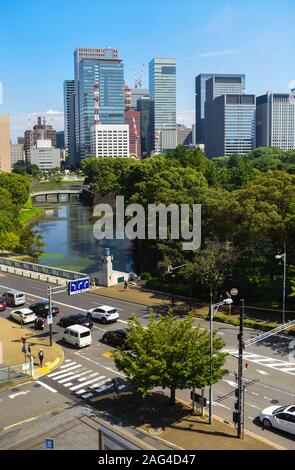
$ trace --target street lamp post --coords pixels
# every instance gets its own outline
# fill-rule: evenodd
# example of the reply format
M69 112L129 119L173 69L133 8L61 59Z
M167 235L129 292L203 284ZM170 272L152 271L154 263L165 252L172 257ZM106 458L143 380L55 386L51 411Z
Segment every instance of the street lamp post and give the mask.
M214 310L215 308L219 309L218 308L224 305L230 305L234 302L231 298L227 298L217 303L213 303L213 295L211 292L210 297L211 298L210 305L210 377L212 377L212 367L213 345L213 328ZM209 424L212 424L212 411L213 391L213 387L211 383L210 382L209 389Z
M279 255L276 255L275 258L279 260L282 259L284 264L283 273L283 295L282 314L282 324L285 324L285 318L286 298L286 287L287 267L287 261L286 244L284 244L284 253Z

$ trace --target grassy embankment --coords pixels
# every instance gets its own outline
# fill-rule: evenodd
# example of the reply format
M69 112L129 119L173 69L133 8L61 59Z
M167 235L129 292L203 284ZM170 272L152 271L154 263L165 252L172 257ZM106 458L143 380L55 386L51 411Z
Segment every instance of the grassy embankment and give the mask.
M33 206L31 197L30 196L28 200L21 210L20 219L20 223L21 223L23 227L37 223L39 219L43 217L44 211L42 208L34 208Z

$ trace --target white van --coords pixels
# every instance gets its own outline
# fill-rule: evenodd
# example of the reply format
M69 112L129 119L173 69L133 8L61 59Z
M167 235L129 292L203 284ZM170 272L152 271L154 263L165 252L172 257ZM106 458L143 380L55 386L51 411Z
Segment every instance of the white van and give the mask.
M90 345L92 342L92 338L90 329L80 325L72 325L74 326L67 327L64 331L63 337L64 341L78 348L81 348Z
M4 294L3 292L2 297L5 301L7 305L8 306L15 307L17 306L24 305L26 301L25 295L24 293L13 289L8 289Z

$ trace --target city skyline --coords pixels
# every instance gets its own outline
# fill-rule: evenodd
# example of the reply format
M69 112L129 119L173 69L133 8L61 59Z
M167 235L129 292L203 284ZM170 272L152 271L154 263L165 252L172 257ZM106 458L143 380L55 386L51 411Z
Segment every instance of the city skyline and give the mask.
M47 114L48 123L54 125L57 130L63 129L63 80L74 78L73 54L76 47L117 47L124 62L125 80L133 87L133 69L139 72L145 62L143 88L148 85L148 63L154 57L175 57L177 61L177 122L187 124L194 123L194 78L201 73L242 73L247 75L247 93L261 95L267 91L288 92L288 84L295 79L294 65L289 59L292 53L292 25L295 9L291 1L286 0L277 5L272 1L255 4L255 15L253 15L253 0L246 5L238 2L213 1L208 7L189 0L186 6L190 14L179 15L177 4L164 0L157 8L157 16L154 15L154 8L145 9L144 22L141 22L138 34L134 30L129 35L123 26L127 14L131 14L136 5L138 14L144 10L132 1L127 2L130 8L113 1L102 7L89 0L85 2L83 10L77 15L75 8L69 9L66 2L62 5L53 0L51 10L46 12L46 23L37 20L45 14L44 7L33 0L28 6L15 2L2 6L1 15L4 20L0 35L1 43L7 44L0 50L0 79L3 83L4 99L0 109L1 114L9 113L11 117L11 137L14 142L29 125L29 116L34 122L35 116ZM102 8L105 15L112 11L113 26L101 24L98 33L94 22L98 8ZM21 19L25 9L26 16L29 9L34 26L24 35ZM61 29L56 14L58 7L60 19L67 7L67 21ZM251 21L251 37L248 29ZM32 52L28 57L27 50ZM18 9L13 8L18 3Z

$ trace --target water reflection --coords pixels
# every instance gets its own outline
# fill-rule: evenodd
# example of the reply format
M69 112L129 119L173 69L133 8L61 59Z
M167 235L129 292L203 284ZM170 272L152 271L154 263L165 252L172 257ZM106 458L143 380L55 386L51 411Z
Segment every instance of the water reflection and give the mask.
M127 240L108 240L98 241L93 238L93 222L91 208L78 204L62 204L52 208L45 210L45 218L34 228L42 235L46 245L44 254L40 259L41 264L87 273L93 273L101 269L101 258L104 252L104 247L109 247L114 257L114 267L115 269L129 272L133 270L133 254L132 243Z

